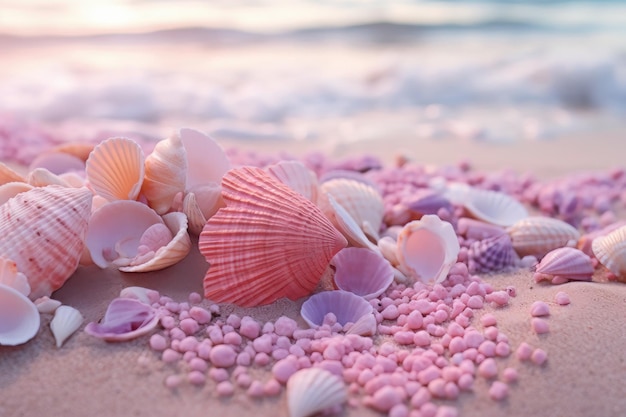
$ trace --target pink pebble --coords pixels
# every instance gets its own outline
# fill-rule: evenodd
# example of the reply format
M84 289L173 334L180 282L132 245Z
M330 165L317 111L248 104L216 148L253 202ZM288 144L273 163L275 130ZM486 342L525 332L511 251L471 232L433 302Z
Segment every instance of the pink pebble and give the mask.
M246 392L249 397L255 398L259 398L263 396L264 394L264 389L263 385L260 381L256 380L252 381Z
M508 395L509 391L508 386L506 383L499 381L494 381L491 385L489 389L489 394L490 398L496 401L500 401L505 399Z
M211 313L207 310L203 308L198 306L194 306L189 309L189 317L195 320L199 324L206 324L210 322L212 317Z
M478 374L486 379L490 379L496 377L498 373L497 364L493 358L487 358L481 362L478 368Z
M171 316L164 316L160 318L160 323L162 327L168 330L173 329L176 324L176 320Z
M242 341L242 340L241 336L237 333L233 331L232 332L226 333L223 338L223 343L232 345L233 346L237 347L241 345Z
M234 388L233 384L229 381L224 381L219 383L218 383L215 389L217 393L218 396L223 397L232 396L234 392Z
M494 315L490 313L485 313L480 319L481 324L485 327L494 326L496 325L497 321L496 322L496 318Z
M484 340L484 336L480 333L479 332L474 330L475 331L470 331L466 332L464 336L464 340L468 348L478 348L480 345Z
M151 349L157 351L162 351L166 349L167 347L167 340L162 335L158 334L154 334L150 337L150 341L149 341Z
M460 390L464 391L468 391L471 390L474 381L474 377L470 374L469 373L465 373L460 376L458 381L457 384Z
M268 334L264 334L253 340L253 346L256 352L260 352L270 354L272 351L272 336ZM243 322L242 325L243 327Z
M229 375L227 370L223 368L215 368L215 367L210 369L209 374L210 378L216 382L221 382L225 381L229 379Z
M483 299L481 296L477 295L472 295L469 299L467 303L466 303L469 308L474 309L481 309L483 306Z
M549 325L547 321L543 319L537 317L533 317L531 320L531 326L533 330L536 334L544 334L549 333Z
M270 359L269 355L263 352L260 352L255 355L254 359L254 363L259 366L264 366L269 364L270 360Z
M205 372L207 371L208 367L208 365L206 361L200 358L197 357L193 358L189 361L189 368L194 371Z
M200 294L196 292L193 292L189 294L188 299L189 303L193 304L197 304L201 302L203 298Z
M517 381L518 379L518 373L516 369L514 368L508 367L503 370L502 375L502 379L507 383L512 383Z
M169 375L165 380L165 386L168 388L173 389L177 387L182 383L183 379L180 375Z
M431 400L431 395L429 391L426 387L420 387L415 394L413 394L410 400L410 405L414 408L420 408L424 404Z
M250 375L246 373L241 373L243 374L237 375L236 380L237 385L242 388L248 388L250 387L252 383L252 379Z
M570 298L568 294L562 291L559 291L555 296L555 301L557 304L562 306L570 304Z
M169 333L170 339L179 341L183 339L186 335L184 331L177 327L175 327L168 331L170 332Z
M387 412L396 405L401 403L404 398L404 393L400 388L388 386L384 386L373 394L372 396L366 399L365 404L370 407L382 412Z
M408 407L404 404L400 403L391 408L388 413L388 417L407 417L409 416L409 412Z
M206 378L204 372L202 372L195 370L193 370L188 373L187 378L190 383L194 385L202 385L206 382Z
M188 336L186 337L180 341L179 346L179 350L182 352L195 351L199 345L199 341L193 336Z
M496 352L496 343L490 340L484 340L478 348L478 352L482 354L486 357L491 357L495 356Z
M281 390L281 385L276 379L270 378L265 384L263 388L264 392L265 395L270 396L276 396L280 394Z
M272 373L275 379L280 383L285 384L290 377L299 369L297 361L293 360L286 359L282 359L275 363L272 369Z
M444 405L443 405L438 408L434 417L457 417L458 415L458 409L452 406Z
M445 398L449 400L456 400L460 394L460 390L457 384L453 382L447 382L444 389L445 393Z
M233 329L238 329L240 328L242 319L237 315L235 314L230 314L226 320L226 324L233 327Z
M210 353L210 357L211 363L215 366L224 368L229 367L235 364L237 356L237 354L233 348L229 345L217 345L212 348Z
M531 306L531 315L534 317L538 317L547 316L550 314L549 307L545 302L541 301L535 301Z
M192 318L186 318L188 319L181 320L179 324L181 330L187 335L192 335L199 331L200 327L197 321Z
M436 417L436 413L438 412L439 407L435 404L431 402L427 402L421 407L420 408L420 417Z
M486 295L485 299L489 302L494 303L498 306L501 307L507 305L509 301L510 297L510 296L509 292L505 291L495 291L491 293Z
M413 343L414 336L414 332L404 331L397 331L393 336L394 341L400 345L409 345Z
M162 353L161 360L166 363L171 363L179 361L182 357L182 354L170 348L166 348Z
M398 318L399 314L398 307L394 304L392 304L388 306L382 311L382 315L385 320L394 320Z
M261 331L261 326L257 321L252 318L248 316L244 316L241 320L239 329L239 333L243 336L249 339L256 339L259 335Z
M276 321L274 325L275 333L280 336L284 336L291 337L298 326L295 320L285 316L280 316Z
M419 330L421 331L416 332L413 338L413 341L416 346L421 347L430 345L431 341L431 337L429 333L423 330Z
M428 389L431 394L433 397L442 399L446 397L446 393L445 391L446 381L441 378L436 378L428 383Z
M542 365L546 362L547 358L547 353L543 350L539 348L536 348L532 353L530 358L533 363L537 365Z
M501 357L508 357L510 354L510 346L508 342L501 341L496 344L495 352L496 356Z
M533 348L527 343L526 342L522 342L519 346L516 352L516 357L517 355L518 360L523 361L529 360L533 352Z
M413 330L417 330L421 328L423 324L423 318L422 314L418 311L415 310L408 314L406 321L406 325L409 329Z

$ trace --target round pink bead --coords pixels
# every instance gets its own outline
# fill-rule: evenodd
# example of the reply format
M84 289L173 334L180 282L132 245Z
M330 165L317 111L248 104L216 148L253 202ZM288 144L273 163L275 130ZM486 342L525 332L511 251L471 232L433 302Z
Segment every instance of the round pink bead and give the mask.
M189 303L193 304L197 304L201 302L203 297L198 293L197 292L193 292L189 294L188 299Z
M198 370L194 370L190 372L189 372L187 377L189 382L194 385L202 385L206 382L206 378L204 372L196 371Z
M388 386L384 386L373 394L365 404L379 411L383 412L387 412L396 405L402 402L404 398L403 391L399 388Z
M217 345L212 348L210 354L210 359L213 365L217 367L222 367L224 368L229 367L235 364L237 356L237 354L233 348L229 345Z
M162 327L168 330L173 329L176 324L176 320L171 316L164 316L160 318L160 323Z
M533 348L528 344L526 342L522 342L519 346L516 352L516 357L517 355L518 360L522 361L529 360L533 352Z
M496 318L493 314L489 313L487 313L482 316L480 320L481 323L484 327L495 326L497 322Z
M257 321L252 318L248 316L244 316L241 320L239 329L239 333L243 336L249 339L256 339L259 335L261 331L261 326Z
M555 302L561 306L570 304L570 298L568 294L562 291L559 291L555 296Z
M249 397L254 398L259 398L263 396L264 394L264 389L263 385L260 381L256 380L252 381L246 392Z
M533 330L536 334L544 334L549 333L549 325L547 321L543 319L537 317L533 317L531 320L531 326Z
M506 357L510 355L510 346L508 342L503 341L496 343L495 354L499 357Z
M162 352L162 356L161 357L163 362L167 363L171 363L179 361L182 357L182 354L172 349L168 348Z
M285 384L290 377L298 370L298 362L294 360L282 359L275 363L272 369L272 373L275 379L280 383Z
M547 316L550 314L549 309L549 307L545 302L541 301L535 301L531 306L531 315L534 317L538 317Z
M284 336L291 337L293 333L298 327L296 321L288 317L282 316L276 320L274 325L275 333L280 336Z
M496 377L498 373L497 364L493 358L487 358L482 361L478 368L478 374L483 377L488 379Z
M275 379L272 378L267 381L263 387L265 395L270 396L276 396L280 394L281 390L281 386L279 382Z
M232 383L228 381L224 381L217 384L216 389L215 387L218 396L223 397L232 396L234 392L234 387Z
M499 381L494 381L489 389L489 395L491 399L498 401L504 400L508 395L509 391L508 386L506 383Z
M206 324L210 322L212 317L211 313L207 310L203 308L198 306L194 306L189 309L189 317L195 320L199 324Z
M200 358L195 357L197 358L192 358L189 362L189 368L194 371L205 372L207 371L208 367L208 365L206 361Z
M406 325L409 329L413 330L417 330L421 328L423 324L423 318L422 314L418 311L415 310L410 312L406 320Z
M530 358L533 363L537 365L542 365L546 362L547 358L547 353L543 350L539 348L536 348L532 353Z
M508 367L503 370L502 377L503 381L509 383L516 382L518 379L518 373L516 369L514 368Z
M223 368L211 368L209 372L209 374L210 378L216 382L221 382L225 381L229 379L229 375L227 370Z
M149 341L151 349L157 351L162 351L166 349L167 347L167 340L162 335L158 334L154 334L150 337L150 341Z

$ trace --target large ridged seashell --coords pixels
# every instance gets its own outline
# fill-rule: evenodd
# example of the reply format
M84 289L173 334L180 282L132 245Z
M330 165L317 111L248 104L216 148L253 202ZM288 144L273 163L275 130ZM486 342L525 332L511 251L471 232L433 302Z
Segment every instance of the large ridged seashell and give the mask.
M536 267L534 279L538 281L549 279L554 283L572 280L583 281L590 281L594 272L593 262L589 256L580 250L572 247L563 247L551 251L545 255Z
M183 144L187 155L187 171L186 186L187 190L191 189L197 186L209 183L219 183L222 177L230 168L230 162L225 153L219 144L209 136L199 131L188 128L183 128L173 134L179 137Z
M33 186L27 183L23 182L10 182L0 185L0 206L6 202L10 199L21 193L28 191L34 188Z
M26 179L20 174L5 164L0 161L0 185L5 184L11 182L26 182Z
M540 259L547 253L560 247L571 246L575 246L581 234L571 225L561 220L547 217L537 216L531 216L519 221L507 229L507 231L511 238L513 246L520 257L532 255Z
M471 188L467 192L463 205L470 214L477 219L492 224L505 227L511 226L524 218L528 217L528 213L525 207L518 201L509 195L496 191Z
M610 224L605 227L601 229L590 232L585 234L580 237L577 244L577 248L579 249L589 256L593 256L592 245L593 240L600 237L605 236L621 227L626 226L626 220L622 220ZM0 185L0 189L2 188Z
M337 229L347 240L352 246L367 248L375 252L379 252L377 245L374 245L367 237L362 229L348 212L336 201L332 195L327 195L326 199L328 203L327 210L325 214Z
M84 246L83 240L86 232L91 210L92 194L87 188L65 188L54 186L33 189L17 195L0 207L0 255L12 260L17 264L18 268L28 279L31 289L30 298L35 299L44 295L49 295L55 290L61 287L77 268Z
M290 417L310 417L318 414L323 411L333 407L339 406L347 401L347 392L344 381L338 376L326 370L319 368L307 368L296 371L288 380L286 386L286 392L288 408Z
M18 290L0 283L0 345L13 346L22 344L33 338L38 332L40 325L40 315L34 303Z
M604 236L594 239L592 245L592 251L597 260L615 275L621 278L626 278L626 226L623 226Z
M502 234L475 242L471 244L468 250L468 266L470 273L496 272L514 266L520 260L513 247L511 239L507 233Z
M142 192L149 204L157 213L162 214L166 213L170 208L177 194L184 192L186 187L187 165L187 153L179 135L172 135L172 136L157 143L152 153L147 156L145 162L145 176L142 188Z
M95 147L86 162L86 176L90 187L99 195L110 201L119 200L135 200L139 195L143 183L145 170L144 165L145 159L143 151L137 143L127 138L109 138Z
M18 271L16 263L14 261L0 256L0 283L15 289L27 297L30 293L30 286L25 275Z
M443 281L452 265L456 262L460 247L456 234L451 224L443 221L437 215L424 215L420 220L416 220L406 224L399 234L397 242L397 256L399 263L398 269L410 278L433 284Z
M293 300L310 294L319 282L333 256L348 243L332 225L315 205L298 193L274 179L260 168L243 167L227 172L222 181L223 198L227 205L208 220L199 238L199 249L211 265L204 279L205 297L216 302L229 302L244 306L254 306L270 303L283 296Z
M55 311L54 316L50 323L50 328L55 339L57 348L60 348L68 338L80 328L84 320L82 314L75 308L65 305L60 305Z
M225 207L221 192L221 185L217 183L209 183L195 187L187 192L183 200L183 212L187 215L189 222L189 228L190 232L196 235L200 234L207 220L215 214L220 208Z
M301 194L306 198L314 203L317 203L319 186L317 178L314 172L308 169L303 163L294 160L288 161L283 160L275 164L266 167L266 170L274 177L287 186Z
M334 282L337 287L342 290L351 292L368 300L376 297L383 293L393 281L394 275L393 269L390 263L380 255L365 248L350 247L343 249L336 254L331 261L331 264L335 266Z
M302 304L300 314L310 327L314 328L322 325L327 314L331 313L336 317L336 321L343 326L349 323L356 323L364 316L372 313L373 309L369 302L362 297L347 291L339 290L333 291L324 291L314 294Z
M88 248L92 259L95 264L102 268L114 265L123 272L145 272L163 269L176 263L184 258L191 249L191 241L187 232L187 220L184 213L176 212L169 213L161 217L152 209L146 205L132 200L119 200L106 204L92 215L85 239Z
M382 224L384 213L384 203L380 192L375 188L365 183L351 179L345 178L338 178L323 182L320 186L320 192L319 205L324 213L331 213L326 215L331 219L333 211L329 206L328 199L328 195L332 196L337 203L347 211L361 229L375 241L379 239L379 231Z

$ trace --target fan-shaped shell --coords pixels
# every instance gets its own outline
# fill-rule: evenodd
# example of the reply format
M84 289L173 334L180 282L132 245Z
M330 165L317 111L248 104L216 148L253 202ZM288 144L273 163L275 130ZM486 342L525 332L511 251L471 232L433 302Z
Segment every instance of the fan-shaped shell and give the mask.
M502 234L478 241L471 244L468 250L468 268L471 273L494 272L500 271L507 268L515 265L520 259L513 248L511 239L507 233Z
M148 203L157 213L162 214L166 213L170 208L177 194L184 192L186 187L187 165L187 153L179 135L172 135L172 136L157 143L151 154L146 157L145 164L145 176L142 188L142 192L148 201Z
M622 278L626 277L626 226L623 226L604 236L594 239L592 245L592 250L594 255L602 265L603 265L615 275Z
M424 215L420 220L416 220L406 224L399 234L397 242L397 256L399 263L398 269L412 279L418 279L426 283L437 283L443 281L452 265L456 262L460 247L457 237L451 224L443 221L437 215Z
M265 168L268 172L282 183L301 194L306 198L316 204L318 197L318 181L315 173L310 170L300 162L295 160L287 161L284 160Z
M62 144L58 145L52 148L51 151L63 153L71 155L85 162L94 148L94 145L90 143L80 142L69 142Z
M570 247L563 247L551 251L544 256L541 261L536 267L536 273L540 274L543 276L560 277L564 279L571 280L587 281L591 280L594 272L594 268L591 258L586 254L578 249Z
M336 254L330 262L336 267L334 278L335 284L339 289L350 292L363 297L368 300L376 297L384 292L393 281L394 274L393 269L389 262L380 255L368 249L362 248L350 247L343 249Z
M347 329L345 333L348 334L356 334L362 336L372 336L376 334L377 330L377 324L376 317L372 314L366 314L359 319L354 323L350 325Z
M221 208L225 206L222 196L220 184L214 183L209 183L195 187L186 194L183 201L183 212L187 215L189 222L189 228L191 232L196 235L200 234L207 220L211 217Z
M512 241L513 246L519 256L523 257L529 255L533 255L539 259L549 252L560 247L571 246L575 246L581 234L571 225L561 220L547 217L537 216L531 216L519 221L507 229Z
M230 168L230 162L222 148L217 142L207 135L199 131L188 128L183 128L173 134L178 136L182 142L187 154L187 171L186 184L187 190L199 185L203 185L210 182L220 182L222 177Z
M338 323L342 325L358 322L364 315L371 314L373 310L369 302L362 297L347 291L339 290L333 291L325 291L314 294L301 305L301 317L308 323L310 327L314 328L322 325L327 314L332 313L336 318Z
M22 344L33 338L38 332L40 325L40 316L36 305L18 290L0 283L0 345L13 346Z
M229 302L244 306L252 306L270 303L281 297L296 299L310 294L319 282L331 258L348 243L313 203L283 184L275 180L260 168L244 167L228 171L222 182L223 198L227 205L208 220L199 238L200 251L211 265L204 279L205 297L218 302Z
M296 371L288 380L286 386L286 392L289 414L290 417L310 417L330 408L340 405L347 401L347 391L344 383L342 379L329 371L319 368L307 368Z
M505 227L511 226L524 218L528 217L528 213L525 207L518 201L512 197L504 193L495 191L470 188L467 193L463 205L468 212L474 217L485 222Z
M4 184L0 185L0 205L4 204L5 202L19 194L30 190L34 188L33 186L27 183L23 182L9 182Z
M77 268L84 246L83 239L86 232L91 209L92 193L86 188L66 188L55 186L38 188L19 194L0 207L0 255L13 260L28 279L31 289L30 297L34 299L44 295L49 295L55 290L61 287Z
M68 338L80 328L84 320L82 314L75 308L65 305L60 305L55 311L54 316L50 323L50 328L55 339L57 348L60 348Z
M592 250L592 246L593 240L600 237L605 236L621 227L626 226L626 220L622 220L610 224L605 227L601 229L590 232L585 234L580 237L577 244L577 248L579 249L589 256L594 256Z
M384 203L380 192L375 188L365 183L351 179L345 178L338 178L323 182L320 186L320 199L319 203L320 207L324 213L330 212L329 219L332 215L333 211L327 200L329 195L349 213L359 227L367 234L375 234L371 237L375 240L379 239L378 233L382 223L384 214Z
M86 175L90 186L94 192L110 201L119 200L133 200L137 199L143 183L145 170L144 165L145 159L143 151L137 143L127 138L110 138L95 146L86 163Z

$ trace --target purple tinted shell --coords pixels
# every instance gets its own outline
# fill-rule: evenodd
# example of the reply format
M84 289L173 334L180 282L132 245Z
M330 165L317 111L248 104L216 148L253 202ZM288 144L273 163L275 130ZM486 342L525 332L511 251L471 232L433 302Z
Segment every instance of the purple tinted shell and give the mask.
M594 272L592 260L587 254L578 249L570 247L564 247L553 250L544 256L536 268L536 272L545 275L558 276L572 280L590 280Z
M334 280L337 287L342 290L351 292L366 299L371 299L383 293L393 281L394 275L393 267L387 260L378 254L366 248L349 247L343 249L337 253L331 261L336 269Z
M423 215L426 214L437 214L441 208L445 208L451 210L452 206L449 200L443 194L431 189L419 189L408 198L406 198L405 204L411 212Z
M509 235L505 233L500 235L478 241L471 244L468 250L468 268L471 273L494 272L513 266L519 261L519 257L514 250Z
M344 326L347 323L355 323L365 315L372 313L373 309L369 302L363 298L350 292L339 290L334 291L326 291L315 294L302 304L301 311L302 318L312 327L322 326L324 318L328 313L332 313L337 317L337 322Z

